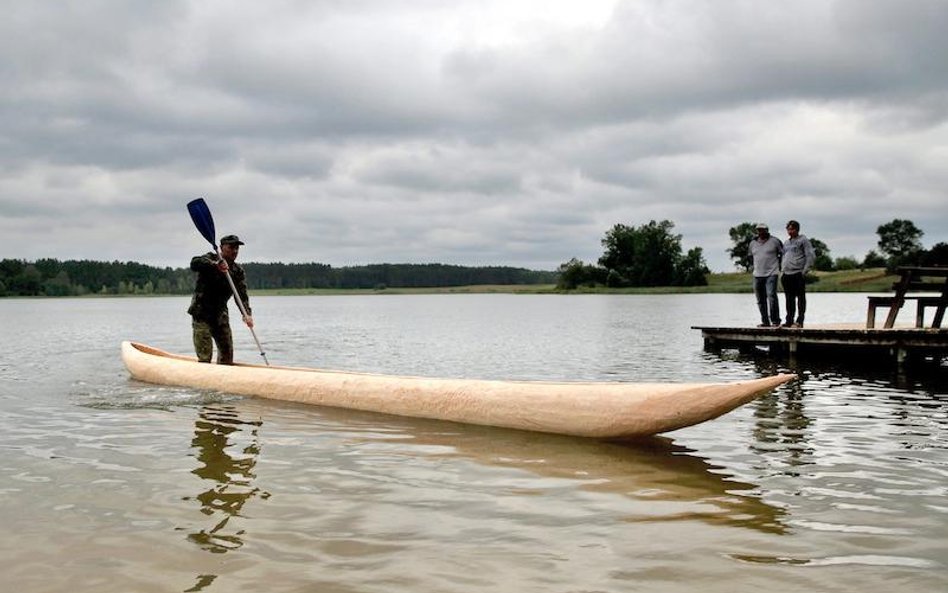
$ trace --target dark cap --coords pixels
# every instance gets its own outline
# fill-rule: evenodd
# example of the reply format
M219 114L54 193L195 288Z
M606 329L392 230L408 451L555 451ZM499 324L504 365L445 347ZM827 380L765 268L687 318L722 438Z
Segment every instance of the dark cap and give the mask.
M239 239L237 235L226 235L220 239L220 244L223 245L227 244L236 245L244 245L244 243Z
M800 228L800 225L798 221L794 220L791 220L787 222L786 228L793 228L797 230L801 229Z

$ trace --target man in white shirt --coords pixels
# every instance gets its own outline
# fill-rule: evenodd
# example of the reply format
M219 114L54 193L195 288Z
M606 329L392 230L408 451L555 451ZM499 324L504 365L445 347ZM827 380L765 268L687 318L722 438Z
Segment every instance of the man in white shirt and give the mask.
M762 223L757 225L757 237L750 242L749 252L753 260L753 284L761 319L760 327L780 326L779 302L777 295L777 282L780 269L780 261L784 250L782 242L769 234L769 227Z

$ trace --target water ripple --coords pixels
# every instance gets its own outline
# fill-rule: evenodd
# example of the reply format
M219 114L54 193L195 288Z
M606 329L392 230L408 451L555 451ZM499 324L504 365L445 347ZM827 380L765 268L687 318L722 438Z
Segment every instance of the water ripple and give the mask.
M690 325L707 318L735 322L754 311L749 295L537 297L255 298L258 328L272 362L404 374L493 378L705 381L746 379L794 371L800 378L720 418L655 439L629 443L607 443L230 396L214 392L152 386L129 380L117 351L121 339L137 338L174 351L190 351L186 298L0 302L8 348L0 354L0 517L10 537L0 539L0 568L10 590L182 591L246 589L466 593L506 589L529 593L648 590L679 591L697 583L714 593L765 586L781 591L874 590L880 582L895 582L904 593L947 590L943 543L948 537L948 395L944 372L932 378L901 374L887 368L855 368L755 354L705 352ZM814 316L838 300L864 307L865 296L813 295ZM235 332L239 352L253 359L251 337Z

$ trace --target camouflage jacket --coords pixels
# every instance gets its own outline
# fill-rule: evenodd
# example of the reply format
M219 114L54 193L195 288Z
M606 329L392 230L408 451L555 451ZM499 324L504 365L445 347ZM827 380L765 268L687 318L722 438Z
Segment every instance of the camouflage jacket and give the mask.
M227 311L227 302L233 293L225 275L220 272L217 266L218 258L216 253L210 252L203 255L196 256L191 260L190 269L196 273L196 283L188 313L196 319L204 321L214 320ZM251 314L244 270L240 265L235 262L229 264L230 274L242 302L248 314Z

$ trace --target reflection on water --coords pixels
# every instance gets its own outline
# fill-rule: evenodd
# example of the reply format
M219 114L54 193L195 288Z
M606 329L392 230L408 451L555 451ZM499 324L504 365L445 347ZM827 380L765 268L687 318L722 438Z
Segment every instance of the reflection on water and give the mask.
M948 399L945 395L948 373L944 367L933 366L898 368L890 362L782 359L759 352L747 354L728 351L704 354L711 365L740 365L762 374L793 371L799 378L752 403L754 421L750 448L760 454L752 469L768 492L768 500L776 500L789 512L785 522L792 533L818 535L820 552L786 555L758 553L728 555L747 564L818 567L856 565L860 566L929 570L944 569L944 555L931 544L917 545L921 541L934 542L930 534L943 532L944 522L931 521L931 513L942 514L948 511L938 500L946 491L944 461L935 461L939 450L948 449ZM798 510L800 500L807 502L807 518ZM837 536L838 548L824 544ZM886 539L888 546L878 547L881 539Z
M944 541L948 536L948 373L899 375L893 365L835 364L817 359L706 353L692 325L742 324L753 309L746 295L472 296L416 297L259 297L258 302L267 349L279 363L380 372L494 378L668 381L740 380L790 370L801 379L713 421L642 442L615 444L330 409L144 385L129 380L117 353L121 339L139 339L178 352L190 351L190 331L181 325L186 298L0 301L0 328L9 345L0 355L0 522L0 572L9 591L320 591L481 593L500 589L529 593L701 589L713 593L764 587L784 592L879 590L881 582L908 593L948 590ZM862 320L866 297L817 294L812 309L831 323L848 311ZM238 352L258 356L249 335L237 333Z
M184 590L184 593L189 593L202 591L211 585L216 579L218 575L199 575L197 582L193 587Z
M713 525L728 525L779 534L785 531L784 510L762 501L757 485L739 481L700 457L692 450L664 437L655 437L633 441L611 442L480 426L468 426L413 419L394 419L385 423L391 428L394 423L409 436L413 446L435 447L438 452L429 455L467 459L483 465L516 468L544 477L579 481L581 490L626 496L649 504L635 505L622 520L629 522L701 521ZM326 410L326 415L348 425L362 413L345 410Z
M948 381L948 369L937 366L898 368L893 364L854 360L847 361L808 359L781 359L762 352L746 354L731 350L717 352L706 351L703 355L710 364L736 364L745 366L760 375L791 372L799 378L764 396L753 403L755 423L753 448L759 452L782 455L787 466L786 475L797 475L793 467L813 463L814 444L817 433L814 429L814 421L806 409L814 404L814 398L821 398L821 408L849 406L851 401L860 401L867 411L866 421L878 420L884 422L887 429L902 429L901 434L925 438L925 447L938 446L937 434L948 428L948 401L943 394ZM916 439L908 438L900 443L906 448L917 446Z
M755 425L753 434L755 438L754 449L762 452L773 451L781 451L785 453L785 463L791 467L812 463L813 448L809 443L809 431L812 421L806 414L804 392L804 383L807 379L805 375L786 385L783 389L769 393L756 401L754 407ZM793 475L793 469L785 471L789 475Z
M251 499L258 495L265 499L268 495L253 485L255 475L253 471L260 453L259 437L258 432L262 422L243 420L239 417L234 406L205 406L200 412L195 425L192 447L197 450L196 458L202 464L191 472L206 481L207 489L195 496L184 499L200 501L201 512L211 518L211 525L188 534L188 539L196 543L204 549L213 553L222 553L239 548L243 545L244 530L229 524L241 514L242 507ZM208 575L203 575L202 582L208 579Z

